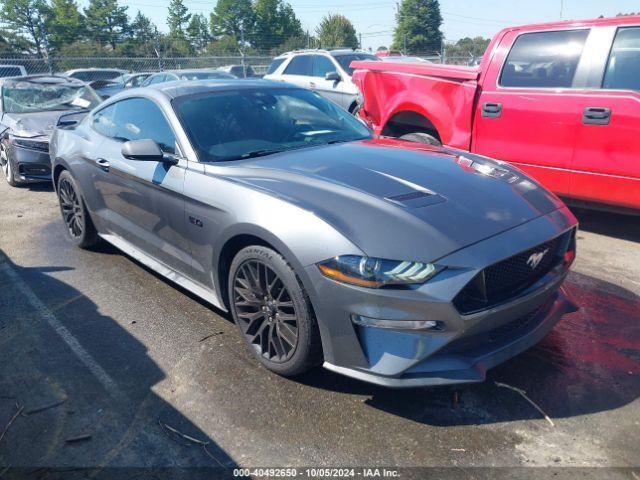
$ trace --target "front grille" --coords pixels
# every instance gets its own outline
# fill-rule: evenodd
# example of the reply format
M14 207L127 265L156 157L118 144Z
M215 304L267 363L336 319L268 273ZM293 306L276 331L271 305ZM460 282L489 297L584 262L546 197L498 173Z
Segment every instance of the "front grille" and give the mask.
M453 303L461 314L467 314L486 309L512 298L535 283L547 274L550 270L561 262L568 243L565 238L572 233L568 233L490 266L481 271L463 289L455 298Z

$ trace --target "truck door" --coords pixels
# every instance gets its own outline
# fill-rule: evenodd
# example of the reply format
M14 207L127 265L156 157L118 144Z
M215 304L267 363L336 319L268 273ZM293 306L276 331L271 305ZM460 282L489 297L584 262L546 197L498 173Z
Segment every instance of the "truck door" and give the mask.
M522 32L518 31L508 32L501 41L501 45L512 45L511 49L498 47L480 81L481 91L474 116L474 131L472 139L472 151L512 163L530 174L546 187L563 196L569 193L571 164L580 120L581 91L575 87L574 82L584 46L589 35L589 28L567 30Z
M593 63L600 67L594 87L580 102L580 123L573 160L569 195L578 199L612 204L625 207L640 208L640 144L637 139L640 122L640 26L614 28L609 26L603 34L602 45Z

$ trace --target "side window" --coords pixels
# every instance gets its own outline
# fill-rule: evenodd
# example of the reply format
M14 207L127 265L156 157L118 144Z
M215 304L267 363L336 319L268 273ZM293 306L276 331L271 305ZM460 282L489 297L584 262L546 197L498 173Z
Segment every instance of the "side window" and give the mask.
M637 27L619 28L614 40L603 81L603 88L610 89L640 90L640 28Z
M287 58L275 58L271 63L267 70L266 74L271 74L275 72L278 68L285 60Z
M154 84L161 83L165 81L166 75L155 75L150 79L149 84Z
M501 74L499 84L504 87L547 88L570 88L578 65L589 30L574 30L570 31L555 31L524 34L518 37L509 53Z
M175 137L164 115L158 106L150 100L141 98L133 98L120 101L116 103L116 109L113 118L114 129L113 138L122 141L146 139L151 139L156 141L164 152L175 153L176 145Z
M295 75L310 76L312 73L313 55L300 55L293 58L287 66L283 74L290 75Z
M336 67L329 58L321 55L314 56L313 69L313 76L318 77L325 78L326 73L338 71Z
M113 119L115 108L115 103L109 106L100 110L94 114L91 123L93 130L100 134L108 137L112 137L114 132L113 123Z

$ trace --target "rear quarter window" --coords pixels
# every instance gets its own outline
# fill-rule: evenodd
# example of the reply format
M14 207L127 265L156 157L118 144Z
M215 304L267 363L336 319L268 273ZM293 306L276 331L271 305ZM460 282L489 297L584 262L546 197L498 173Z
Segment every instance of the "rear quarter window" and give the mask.
M568 31L552 31L521 34L515 41L503 67L498 85L504 87L541 88L570 88L588 35L590 30L572 30Z

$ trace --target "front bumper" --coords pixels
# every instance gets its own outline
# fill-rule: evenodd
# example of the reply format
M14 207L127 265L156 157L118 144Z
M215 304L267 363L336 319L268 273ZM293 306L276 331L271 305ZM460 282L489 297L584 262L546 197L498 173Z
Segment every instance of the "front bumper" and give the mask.
M436 263L449 267L420 288L403 290L369 289L342 284L323 277L315 265L309 266L306 273L311 284L310 293L321 332L326 368L345 375L388 387L411 387L482 381L488 369L520 353L540 341L564 314L577 309L561 286L568 272L568 264L559 264L528 288L509 300L481 311L466 315L461 314L454 304L455 297L479 271L514 254L534 247L571 230L578 223L568 209L563 208L451 254ZM440 330L413 331L357 325L352 322L352 315L389 320L434 320L445 327Z
M47 145L47 150L31 148L17 144L14 138L10 143L10 155L11 157L16 179L23 183L49 182L52 178L51 173L51 162L48 150L48 140L43 140L36 143Z

